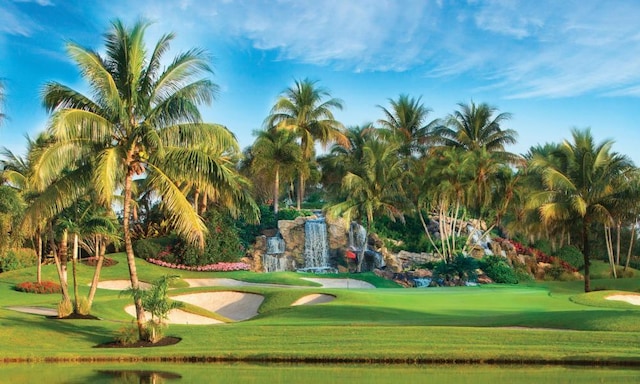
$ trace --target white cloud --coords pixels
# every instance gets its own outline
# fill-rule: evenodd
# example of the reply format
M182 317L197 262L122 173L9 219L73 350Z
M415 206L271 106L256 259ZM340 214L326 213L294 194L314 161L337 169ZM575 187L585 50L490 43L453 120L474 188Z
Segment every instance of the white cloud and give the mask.
M203 45L212 40L247 42L257 49L275 51L280 59L325 66L357 72L421 70L430 76L453 77L467 74L488 87L500 89L506 97L561 97L589 93L635 92L640 83L640 35L636 26L640 16L640 3L630 0L610 1L584 0L547 1L507 0L469 1L464 6L455 2L426 2L422 0L350 0L298 1L294 0L262 1L254 0L209 2L206 6L191 0L177 2L120 3L120 10L110 2L109 8L117 14L140 15L156 21L155 30L164 32L168 30L177 31L181 41L189 42L184 46Z

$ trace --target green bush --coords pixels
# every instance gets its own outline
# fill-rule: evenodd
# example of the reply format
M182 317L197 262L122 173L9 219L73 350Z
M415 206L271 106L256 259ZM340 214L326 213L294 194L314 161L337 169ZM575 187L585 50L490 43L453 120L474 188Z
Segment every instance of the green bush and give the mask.
M162 251L163 247L157 243L154 239L148 238L138 240L133 243L133 249L135 256L146 260L150 258L156 258L158 254Z
M578 270L584 268L584 259L583 255L579 249L574 246L564 246L557 251L556 256L562 260L566 262Z
M209 210L206 217L208 232L205 242L204 250L200 250L197 246L183 242L177 246L175 252L182 264L190 266L196 266L212 264L220 262L232 262L237 261L243 255L244 249L238 231L233 220L228 216L216 210Z
M519 281L516 272L507 263L502 257L494 255L484 256L479 262L479 266L484 272L484 273L496 283L509 284L517 284Z
M548 240L544 239L539 239L531 246L534 248L548 255L552 255L553 253L552 249L551 244Z
M37 261L37 257L35 251L29 248L10 249L0 260L0 271L5 272L24 268L34 266Z
M437 262L434 266L434 275L438 278L448 282L459 279L463 282L473 280L477 277L476 270L478 267L478 263L474 258L465 256L459 253L453 260L447 263L443 261Z
M138 329L136 324L132 323L133 324L123 326L117 330L115 335L116 341L122 345L129 345L133 344L138 341L139 334Z

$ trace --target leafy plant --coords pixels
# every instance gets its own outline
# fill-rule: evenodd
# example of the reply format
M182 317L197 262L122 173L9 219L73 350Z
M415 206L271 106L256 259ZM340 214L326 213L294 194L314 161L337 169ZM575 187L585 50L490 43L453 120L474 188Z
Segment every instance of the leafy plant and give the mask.
M582 253L577 247L573 246L565 246L560 248L556 254L557 257L566 262L576 269L582 269L584 266L584 258Z
M124 326L120 327L116 332L116 341L122 345L129 345L134 343L138 341L138 327L134 324L130 324L132 325Z
M60 318L64 318L70 315L73 311L73 307L72 302L68 299L63 299L57 304L58 316Z
M478 267L478 263L474 258L465 256L462 254L458 254L452 261L448 263L444 261L441 261L435 264L434 269L434 275L439 279L444 280L444 282L453 282L456 280L463 282L474 280L477 276L476 270Z
M4 257L0 258L0 271L5 272L24 268L34 266L36 263L36 253L32 249L26 248L19 248L7 251Z
M163 334L162 330L165 325L165 321L168 317L169 312L173 309L181 308L184 304L182 302L169 300L168 291L171 280L180 277L176 275L165 275L152 282L151 287L145 290L139 289L131 289L127 291L136 299L141 299L143 309L151 314L151 318L148 324L148 338L150 342L155 343L161 339Z
M515 270L508 265L504 258L494 255L489 255L482 258L479 263L480 269L490 278L496 283L511 284L517 284L519 281Z

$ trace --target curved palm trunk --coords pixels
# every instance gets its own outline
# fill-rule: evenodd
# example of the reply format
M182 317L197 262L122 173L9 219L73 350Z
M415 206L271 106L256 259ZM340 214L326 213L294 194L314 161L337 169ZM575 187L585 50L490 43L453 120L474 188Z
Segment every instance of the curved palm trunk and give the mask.
M130 170L126 177L124 187L123 227L125 248L130 276L131 288L135 291L139 289L139 283L132 244L129 221L131 212L132 190L132 182L133 174ZM138 294L134 299L134 303L136 311L136 317L140 340L146 339L146 333L145 324L146 320L141 299Z
M584 288L585 292L591 292L590 283L590 251L588 231L588 222L584 219L582 230L583 251L584 269Z
M61 288L62 298L63 301L69 301L70 299L68 291L68 287L65 282L64 277L61 260L60 259L53 235L53 229L51 223L49 223L49 230L50 234L49 239L50 245L53 252L54 259L56 266L56 270L58 274L59 279Z
M88 306L89 310L91 309L99 281L100 274L104 259L105 250L106 246L102 245L102 240L100 237L96 242L96 250L97 262L92 280L90 291L88 297Z

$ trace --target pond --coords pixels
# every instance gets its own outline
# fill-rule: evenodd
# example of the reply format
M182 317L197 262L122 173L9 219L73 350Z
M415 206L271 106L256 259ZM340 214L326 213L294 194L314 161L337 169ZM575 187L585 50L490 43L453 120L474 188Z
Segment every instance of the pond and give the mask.
M468 365L429 365L425 366L405 365L338 365L222 363L206 364L98 364L94 363L62 364L5 364L0 367L1 381L14 384L38 382L74 384L87 383L242 383L369 383L413 382L493 384L504 383L636 383L640 374L640 370L636 368L612 367L516 366Z

